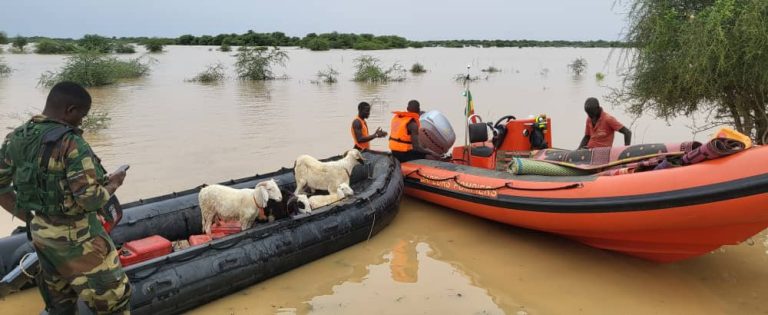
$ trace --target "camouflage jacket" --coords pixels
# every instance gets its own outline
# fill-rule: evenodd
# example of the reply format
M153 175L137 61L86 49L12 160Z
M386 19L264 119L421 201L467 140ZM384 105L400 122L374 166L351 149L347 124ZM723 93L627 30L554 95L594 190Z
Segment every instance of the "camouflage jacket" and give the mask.
M48 165L49 170L66 171L66 178L60 182L59 187L64 194L64 214L60 216L55 216L36 215L32 220L32 232L42 237L55 238L65 237L69 240L76 241L83 241L98 234L103 236L104 232L96 216L96 211L106 204L110 196L104 185L107 181L106 172L88 144L82 137L82 131L76 128L76 132L67 133L53 150ZM6 137L0 150L0 195L13 189L11 185L14 169L13 163L6 153L9 137ZM37 115L31 119L36 122L46 121L60 123L49 119L42 115Z

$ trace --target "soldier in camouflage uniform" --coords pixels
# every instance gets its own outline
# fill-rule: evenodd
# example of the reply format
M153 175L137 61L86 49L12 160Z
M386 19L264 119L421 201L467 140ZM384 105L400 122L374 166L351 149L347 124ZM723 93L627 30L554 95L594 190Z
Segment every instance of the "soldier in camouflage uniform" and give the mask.
M91 107L91 98L87 91L75 83L63 82L53 87L48 96L44 112L8 134L0 149L0 205L15 216L27 222L35 249L39 257L41 270L36 282L50 314L75 314L78 296L96 313L129 313L130 285L119 261L115 246L97 217L97 210L103 207L125 178L124 170L108 176L78 128Z

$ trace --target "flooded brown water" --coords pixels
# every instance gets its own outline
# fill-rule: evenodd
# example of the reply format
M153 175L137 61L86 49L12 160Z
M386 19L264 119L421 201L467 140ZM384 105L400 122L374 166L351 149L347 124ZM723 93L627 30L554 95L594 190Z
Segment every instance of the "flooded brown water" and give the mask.
M477 112L489 121L509 113L521 117L545 112L552 118L555 147L575 148L584 131L583 101L591 95L600 98L605 108L634 131L635 143L703 139L707 134L691 135L689 118L668 123L650 118L633 120L602 97L619 85L618 51L606 49L427 48L369 52L387 65L397 61L406 67L418 61L430 71L395 83L376 85L352 83L353 60L364 53L356 51L311 52L289 48L290 62L275 72L288 75L290 79L256 83L235 80L232 55L202 47L171 47L157 56L149 77L90 90L94 98L94 110L108 111L112 119L109 128L86 136L110 170L125 162L131 164L128 178L118 194L124 202L200 185L267 172L290 165L296 156L305 153L320 157L338 154L351 146L349 125L361 100L374 104L368 126L388 128L391 111L404 109L406 101L417 98L425 110L438 109L448 116L461 139L463 112L462 86L451 79L471 65L473 75L486 76L479 69L493 66L503 70L471 84ZM589 247L551 235L500 225L406 197L393 224L369 240L190 311L194 314L664 314L768 314L768 237L764 232L741 245L728 246L704 256L679 263L661 265ZM8 114L40 111L48 91L35 85L43 71L59 69L63 56L16 55L0 54L15 71L0 83L0 135L20 122ZM28 290L0 302L0 314L33 314L43 308L36 290ZM230 77L220 84L206 85L184 82L215 61L225 64ZM340 72L340 81L335 85L313 84L317 72L329 65ZM566 65L579 56L589 61L587 73L578 78L568 73ZM0 213L0 234L6 234L19 223ZM386 149L386 142L376 139L373 149ZM598 83L595 72L606 73L606 79Z

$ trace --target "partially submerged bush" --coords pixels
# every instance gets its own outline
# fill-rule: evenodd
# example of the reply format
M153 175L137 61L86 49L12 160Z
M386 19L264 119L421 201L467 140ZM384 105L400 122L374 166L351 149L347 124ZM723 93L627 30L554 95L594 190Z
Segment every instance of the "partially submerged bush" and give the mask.
M115 83L117 80L125 78L136 78L148 74L149 70L149 61L144 62L139 58L124 61L116 58L94 53L82 53L68 57L65 64L60 71L56 73L49 71L41 75L38 84L48 87L52 86L59 82L66 81L71 81L86 86L100 86Z
M25 51L25 47L28 43L28 41L25 37L19 36L17 36L14 40L12 44L12 48L13 48L12 52L17 53L24 53Z
M86 131L95 131L108 128L111 118L108 112L96 110L89 112L83 120L81 125L79 128Z
M196 82L207 83L217 82L225 78L224 67L220 62L216 64L208 65L206 69L188 81L192 82Z
M225 52L230 52L232 50L230 45L228 44L222 44L219 49L220 51Z
M318 71L317 76L318 79L317 82L321 82L331 84L335 83L339 80L337 78L339 74L339 72L334 69L330 66L328 66L327 70L322 70Z
M423 65L417 62L413 64L410 70L411 73L423 73L427 72L427 71Z
M150 38L144 42L144 45L147 50L148 51L152 53L158 53L163 51L164 43L162 39L154 38Z
M605 74L604 74L601 72L597 72L595 75L596 80L599 82L603 81L605 78Z
M477 76L471 76L467 74L456 74L454 77L454 81L464 84L468 83L466 82L471 82L483 79L487 80L488 76L483 77Z
M111 53L114 48L114 44L111 39L99 35L93 34L87 34L82 38L78 40L78 44L84 49L88 51L100 53Z
M117 43L115 46L115 52L119 54L131 54L136 53L135 46L131 44L125 43Z
M35 48L35 53L40 54L67 54L74 53L80 50L78 46L73 43L53 40L49 39L41 39L36 43Z
M490 67L480 70L483 72L492 73L501 72L501 69L497 68L493 66L488 66Z
M6 76L11 73L12 69L8 66L2 58L0 58L0 77Z
M587 66L587 61L583 58L579 58L575 59L569 64L567 66L573 73L574 75L579 76L586 70Z
M305 47L313 51L326 51L330 49L330 41L327 39L319 37L316 37L309 40L308 40L304 46Z
M240 79L247 80L271 80L276 78L271 68L276 65L285 66L285 63L289 58L286 52L276 47L272 49L264 47L253 47L243 46L238 50L240 51L236 56L237 60L235 64L237 74Z
M92 109L83 119L83 121L79 128L86 131L95 131L108 128L111 118L108 112L96 109ZM20 124L28 121L39 112L39 109L35 109L23 112L7 113L3 114L3 116L9 119L18 121ZM10 126L6 129L12 130L15 128Z
M379 59L369 55L362 55L354 60L356 69L353 81L360 82L378 82L401 81L405 80L405 69L396 62L385 71L380 64Z

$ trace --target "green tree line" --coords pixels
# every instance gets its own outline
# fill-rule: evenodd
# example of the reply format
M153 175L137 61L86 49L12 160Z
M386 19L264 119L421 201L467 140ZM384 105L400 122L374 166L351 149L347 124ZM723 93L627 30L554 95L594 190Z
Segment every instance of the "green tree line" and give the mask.
M463 47L467 46L486 47L626 47L626 42L601 40L591 41L570 41L560 40L548 41L526 40L452 40L412 41L400 36L392 35L383 35L344 33L333 32L329 33L310 33L302 37L288 36L282 32L258 33L251 30L241 34L195 35L187 34L174 38L124 37L108 37L92 34L87 35L80 39L64 38L51 38L36 36L26 38L29 42L42 43L47 47L39 53L68 53L75 52L80 48L105 52L111 52L130 43L137 43L141 45L190 45L227 46L297 46L317 51L334 49L377 50L390 49L432 47Z

